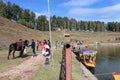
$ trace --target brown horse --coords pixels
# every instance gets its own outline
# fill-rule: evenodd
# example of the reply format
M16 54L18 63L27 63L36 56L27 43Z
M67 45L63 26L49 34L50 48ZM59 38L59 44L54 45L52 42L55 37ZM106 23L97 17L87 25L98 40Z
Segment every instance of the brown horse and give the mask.
M11 55L11 51L14 59L15 57L14 55L15 51L20 51L20 53L19 57L22 57L23 56L23 52L26 46L28 47L29 42L30 41L26 40L22 43L24 43L23 46L23 48L17 49L17 43L13 43L9 45L9 49L8 58L9 61L9 56Z

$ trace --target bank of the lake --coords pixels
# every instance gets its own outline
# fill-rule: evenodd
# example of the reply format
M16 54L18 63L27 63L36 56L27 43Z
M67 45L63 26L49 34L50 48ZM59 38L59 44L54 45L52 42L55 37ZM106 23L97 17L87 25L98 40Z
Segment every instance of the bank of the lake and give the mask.
M94 72L96 76L98 79L99 80L114 80L112 73L118 71L116 72L120 72L120 68L119 70L120 64L120 53L119 55L120 51L120 43L102 43L98 45L94 44L96 45L89 45L89 48L95 50L97 50L98 54L97 52L96 61L96 66Z

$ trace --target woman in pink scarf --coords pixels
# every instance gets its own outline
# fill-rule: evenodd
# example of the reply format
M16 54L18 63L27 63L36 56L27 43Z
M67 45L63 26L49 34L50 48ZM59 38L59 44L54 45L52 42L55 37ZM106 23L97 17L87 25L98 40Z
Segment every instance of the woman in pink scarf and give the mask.
M44 42L41 43L42 50L42 54L45 55L46 54L46 50L45 45L46 47L47 43L44 39Z

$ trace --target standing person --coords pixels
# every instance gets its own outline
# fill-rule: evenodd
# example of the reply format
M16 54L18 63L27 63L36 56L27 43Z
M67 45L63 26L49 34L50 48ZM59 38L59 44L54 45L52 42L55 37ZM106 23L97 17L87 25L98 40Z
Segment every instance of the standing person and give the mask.
M41 43L42 53L45 57L46 51L46 47L45 47L47 43L47 41L45 39L44 42Z
M32 51L32 55L33 57L36 56L35 47L35 43L33 38L32 41L31 45Z
M48 39L47 45L48 43L49 48L51 48L51 43Z
M39 40L37 40L36 45L36 49L38 52L39 44Z
M49 39L48 42L48 46L47 50L48 54L51 54L51 43Z
M57 50L58 44L57 46L58 42L57 40L55 44Z
M50 48L48 44L45 44L45 48L46 52L45 50L45 56L46 56L50 54Z
M57 43L59 48L60 48L60 42L59 39Z
M41 42L41 45L42 53L44 56L45 50L45 46L44 42Z

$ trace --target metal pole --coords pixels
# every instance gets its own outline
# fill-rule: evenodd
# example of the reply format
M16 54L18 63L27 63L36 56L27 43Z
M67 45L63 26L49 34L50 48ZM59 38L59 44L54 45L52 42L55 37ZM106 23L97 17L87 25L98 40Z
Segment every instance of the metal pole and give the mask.
M52 49L52 37L51 37L51 21L50 21L50 1L48 0L48 20L49 20L49 36L50 36L51 49ZM53 62L53 54L51 50L51 58ZM51 62L52 63L52 62ZM51 64L52 65L52 64Z
M48 0L48 14L49 26L49 33L51 45L52 47L52 42L51 31L51 27L50 14L50 1Z

